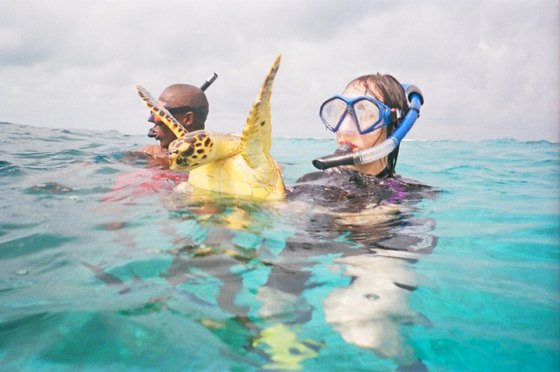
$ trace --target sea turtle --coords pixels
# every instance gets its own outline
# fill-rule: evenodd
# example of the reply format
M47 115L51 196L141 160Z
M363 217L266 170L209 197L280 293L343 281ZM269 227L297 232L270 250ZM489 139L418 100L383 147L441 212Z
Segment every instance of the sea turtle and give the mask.
M271 122L270 103L273 81L278 70L281 58L280 54L275 59L253 104L246 122L242 135L218 133L205 130L187 132L168 111L141 86L135 86L144 104L178 137L169 146L170 169L190 170L188 183L197 188L257 200L283 200L285 196L285 188L281 172L270 154L271 142Z

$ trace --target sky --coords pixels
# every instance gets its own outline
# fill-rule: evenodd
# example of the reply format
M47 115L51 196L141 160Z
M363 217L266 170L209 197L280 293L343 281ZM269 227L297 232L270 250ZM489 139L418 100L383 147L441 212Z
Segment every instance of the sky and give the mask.
M211 105L207 129L225 132L241 132L250 108L268 69L277 54L282 54L282 63L274 84L272 103L273 137L292 137L335 138L324 127L318 116L319 106L324 100L342 91L348 82L361 75L375 73L391 74L403 83L415 84L422 90L425 101L420 117L406 138L420 140L448 139L474 141L503 138L560 142L560 12L558 0L468 0L380 1L260 0L250 1L110 0L84 1L62 0L17 0L0 4L0 121L50 128L113 130L129 134L145 134L149 127L148 114L133 88L139 83L157 97L166 86L175 83L202 84L214 71L220 76L206 92Z

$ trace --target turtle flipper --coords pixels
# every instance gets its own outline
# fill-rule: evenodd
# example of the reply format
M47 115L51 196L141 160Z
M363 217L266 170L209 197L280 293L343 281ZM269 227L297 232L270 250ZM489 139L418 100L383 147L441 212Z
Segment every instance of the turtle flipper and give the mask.
M145 105L151 111L153 115L158 117L175 135L178 138L184 137L187 132L179 122L171 115L167 109L156 100L153 97L146 89L137 84L136 89L141 99Z
M272 85L281 61L281 55L278 55L269 70L261 88L253 104L241 137L242 151L242 155L247 164L252 168L256 168L269 161L268 158L271 146L271 130L272 132L270 101L272 93Z

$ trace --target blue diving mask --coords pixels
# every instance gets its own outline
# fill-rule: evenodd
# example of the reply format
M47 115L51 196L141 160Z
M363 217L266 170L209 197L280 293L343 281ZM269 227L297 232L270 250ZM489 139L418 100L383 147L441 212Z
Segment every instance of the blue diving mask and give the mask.
M399 109L391 109L383 103L376 99L370 96L361 96L354 98L347 98L340 95L337 95L327 100L321 105L319 115L328 130L334 132L338 131L347 115L351 115L359 133L364 134L370 133L387 125L392 122L397 122L401 117L401 113Z

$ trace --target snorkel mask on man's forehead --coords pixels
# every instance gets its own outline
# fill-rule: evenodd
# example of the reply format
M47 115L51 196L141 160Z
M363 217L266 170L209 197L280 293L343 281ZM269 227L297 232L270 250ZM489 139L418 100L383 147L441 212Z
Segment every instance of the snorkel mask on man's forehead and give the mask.
M186 113L190 111L196 111L196 109L189 106L181 106L172 108L166 107L167 111L173 115ZM203 93L219 76L215 73L214 73L201 85L200 89ZM153 128L150 128L148 132L147 136L151 138L155 138L156 134ZM153 113L148 120L149 122L153 122Z
M355 126L354 130L361 134L367 134L391 124L395 125L401 117L400 109L390 108L381 102L370 96L362 96L351 99L337 95L322 103L320 110L321 119L329 131L336 132L344 126L350 126L352 121ZM402 84L409 104L409 111L395 131L382 143L370 148L350 153L348 148L340 148L333 154L316 159L312 162L315 167L322 170L337 166L348 165L359 165L371 163L388 155L397 148L402 140L412 127L419 115L423 99L422 93L417 86ZM351 116L354 120L344 120Z

